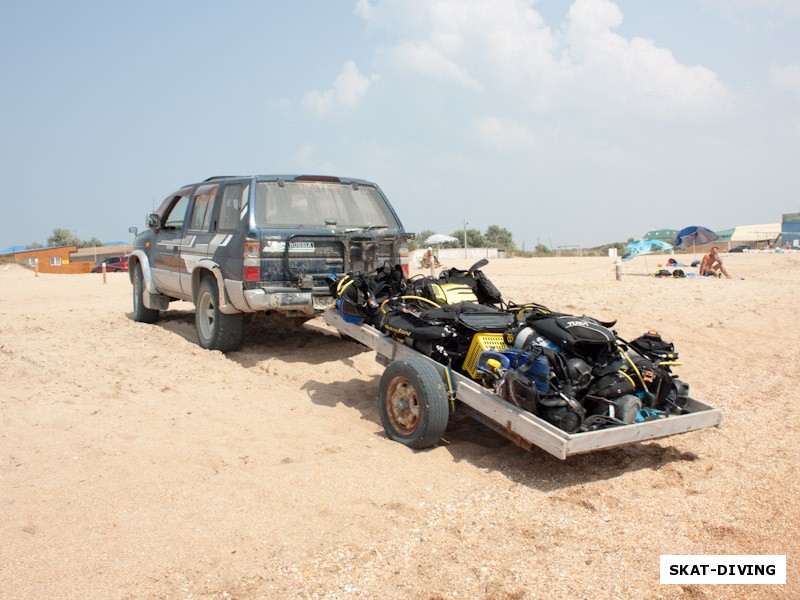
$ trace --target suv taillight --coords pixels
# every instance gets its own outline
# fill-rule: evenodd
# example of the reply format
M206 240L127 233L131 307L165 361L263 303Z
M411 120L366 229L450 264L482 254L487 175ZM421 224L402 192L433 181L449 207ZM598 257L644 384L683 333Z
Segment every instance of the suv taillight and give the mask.
M244 247L243 262L243 273L242 275L243 281L256 281L260 280L260 246L258 242L246 242Z
M402 272L404 277L408 278L409 274L409 250L408 246L404 244L400 246L399 251L399 259Z

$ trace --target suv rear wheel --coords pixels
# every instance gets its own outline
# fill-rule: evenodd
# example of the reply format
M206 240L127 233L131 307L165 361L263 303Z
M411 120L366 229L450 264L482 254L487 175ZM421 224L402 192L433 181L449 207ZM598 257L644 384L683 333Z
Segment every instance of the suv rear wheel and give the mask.
M219 310L219 300L218 286L215 278L208 274L202 280L198 289L195 305L195 319L199 345L206 349L227 352L238 349L241 345L243 334L243 314L225 314Z

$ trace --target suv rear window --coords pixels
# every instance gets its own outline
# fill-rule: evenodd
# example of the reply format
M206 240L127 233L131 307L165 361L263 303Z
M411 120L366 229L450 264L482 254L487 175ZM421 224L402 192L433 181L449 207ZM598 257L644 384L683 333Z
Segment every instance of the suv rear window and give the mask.
M328 226L362 228L371 227L395 229L399 227L381 194L374 187L361 185L356 188L349 184L322 182L293 182L287 181L281 185L277 182L258 182L256 190L255 217L257 227L324 228Z

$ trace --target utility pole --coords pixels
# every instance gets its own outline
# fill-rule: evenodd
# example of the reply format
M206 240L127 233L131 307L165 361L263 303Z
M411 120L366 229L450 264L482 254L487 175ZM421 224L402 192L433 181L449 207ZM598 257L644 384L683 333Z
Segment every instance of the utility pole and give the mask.
M467 251L468 247L467 242L467 229L468 221L464 220L464 241L465 257L466 259L468 255Z

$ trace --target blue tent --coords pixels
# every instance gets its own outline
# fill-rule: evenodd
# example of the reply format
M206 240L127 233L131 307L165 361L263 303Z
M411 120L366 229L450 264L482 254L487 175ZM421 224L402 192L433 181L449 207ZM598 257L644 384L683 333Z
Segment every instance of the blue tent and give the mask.
M685 249L718 240L718 236L715 232L708 228L700 226L690 226L682 229L675 238L674 247L681 249Z

